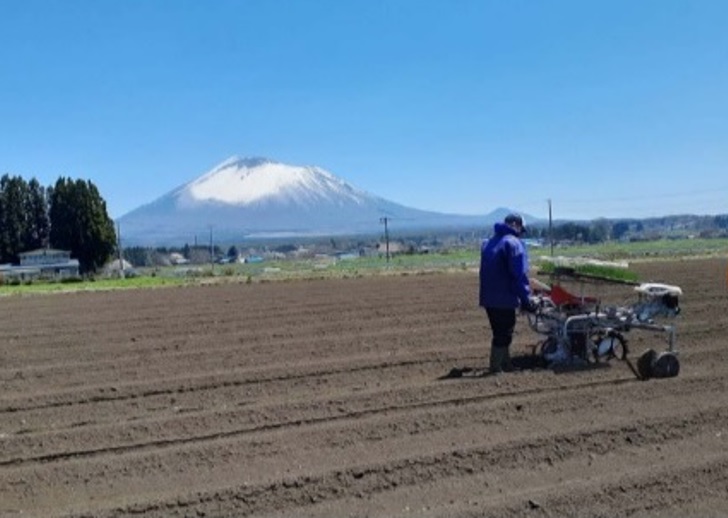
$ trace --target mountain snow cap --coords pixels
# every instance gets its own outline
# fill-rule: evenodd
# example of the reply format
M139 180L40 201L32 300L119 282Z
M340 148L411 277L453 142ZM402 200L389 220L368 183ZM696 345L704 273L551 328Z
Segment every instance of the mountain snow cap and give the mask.
M330 173L318 167L289 165L259 157L241 158L235 156L226 160L196 180L185 186L183 197L185 202L218 202L236 205L246 205L264 201L269 202L273 201L309 205L326 200L335 202L343 197L348 200L360 203L367 197L366 193L358 191Z

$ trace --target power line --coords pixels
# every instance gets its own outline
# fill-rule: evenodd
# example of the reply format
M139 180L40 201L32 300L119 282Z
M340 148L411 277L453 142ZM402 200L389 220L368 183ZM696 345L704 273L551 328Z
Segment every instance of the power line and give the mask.
M725 200L728 193L728 187L719 187L721 188L704 189L688 191L672 192L665 193L661 192L645 193L621 196L611 196L605 195L603 191L595 195L594 191L577 198L571 197L558 198L559 204L580 205L587 205L592 206L596 204L627 202L643 202L647 199L656 198L660 200L686 198L694 203L697 196L703 196L707 195L713 197L717 200ZM531 199L522 201L529 205L536 205L542 203L542 199Z
M591 191L578 198L571 196L564 197L554 196L550 197L559 211L553 215L560 220L565 217L586 219L605 218L649 218L680 214L700 214L707 215L728 214L728 188L708 189L697 189L689 191L663 193L647 190L637 194L632 194L609 196L610 192L630 191L628 188L616 189L607 192L599 191ZM541 212L543 205L543 198L539 199L521 200L516 199L508 200L507 204L536 216Z

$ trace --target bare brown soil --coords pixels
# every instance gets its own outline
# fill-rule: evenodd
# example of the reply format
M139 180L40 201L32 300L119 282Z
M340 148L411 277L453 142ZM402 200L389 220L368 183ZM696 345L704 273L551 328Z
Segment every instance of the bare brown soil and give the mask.
M677 378L639 382L624 361L601 368L560 371L536 369L496 376L446 377L453 367L483 369L488 355L489 331L484 314L477 306L477 274L473 272L322 281L306 281L0 298L0 516L177 517L181 516L360 517L728 516L728 297L725 259L636 264L643 279L677 284L685 290L677 323L682 373ZM646 348L665 348L663 336L636 330L628 334L634 358ZM607 300L632 302L631 287L588 286L591 293ZM520 319L513 353L526 355L539 339Z

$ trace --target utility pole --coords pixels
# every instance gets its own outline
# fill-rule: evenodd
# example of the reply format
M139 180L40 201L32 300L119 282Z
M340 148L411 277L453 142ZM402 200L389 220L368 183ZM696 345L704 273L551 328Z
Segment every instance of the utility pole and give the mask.
M388 224L389 218L387 217L382 217L379 222L384 224L385 234L386 257L387 264L388 263L389 263L390 258L389 247L389 241Z
M122 248L121 243L121 238L120 223L117 222L117 252L119 264L119 274L121 279L125 278L125 277Z
M549 224L549 233L550 247L551 257L553 257L554 253L553 227L552 222L552 210L551 199L548 199Z
M214 272L214 262L213 235L213 227L211 224L209 227L209 244L210 256L211 268L211 272Z

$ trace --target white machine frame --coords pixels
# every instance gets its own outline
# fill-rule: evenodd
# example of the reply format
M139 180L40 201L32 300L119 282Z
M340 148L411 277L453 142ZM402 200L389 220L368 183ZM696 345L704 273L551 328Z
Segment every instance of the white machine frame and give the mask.
M548 365L580 363L596 363L613 359L627 360L628 351L626 334L635 329L661 332L667 335L667 349L662 355L649 350L648 358L640 358L640 376L644 378L650 377L659 371L654 365L656 361L670 364L667 368L669 375L676 375L679 368L675 325L659 322L655 319L675 317L680 313L679 298L682 294L681 288L672 285L656 283L644 283L633 287L638 297L636 302L627 306L603 305L596 298L572 296L557 284L531 297L537 311L528 315L529 326L536 332L546 337L540 344L539 353Z

